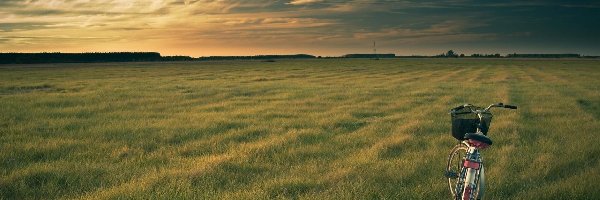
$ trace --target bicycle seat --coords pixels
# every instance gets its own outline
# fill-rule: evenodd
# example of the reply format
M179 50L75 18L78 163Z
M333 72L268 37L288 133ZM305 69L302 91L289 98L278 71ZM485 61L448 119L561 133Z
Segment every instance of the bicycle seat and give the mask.
M492 145L492 140L488 137L482 134L472 133L467 133L464 138L466 139L470 139L478 141L484 143L488 145Z

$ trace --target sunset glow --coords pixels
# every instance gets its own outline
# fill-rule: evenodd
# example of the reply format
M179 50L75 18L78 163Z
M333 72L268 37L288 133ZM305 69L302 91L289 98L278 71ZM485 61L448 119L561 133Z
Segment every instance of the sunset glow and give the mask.
M565 1L556 1L540 3L516 1L511 3L486 1L445 1L441 2L368 0L341 1L313 0L288 0L284 1L248 0L1 0L0 5L0 52L79 52L132 51L155 51L167 55L188 55L193 56L226 55L287 54L305 53L317 55L339 55L347 53L370 53L373 40L378 42L378 52L404 55L421 54L429 55L441 53L449 49L464 53L502 53L523 52L600 54L600 4L596 3Z

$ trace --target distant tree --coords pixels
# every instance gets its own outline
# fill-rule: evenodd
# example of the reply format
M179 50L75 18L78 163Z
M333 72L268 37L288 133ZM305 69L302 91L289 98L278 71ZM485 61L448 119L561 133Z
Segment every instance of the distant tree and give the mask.
M454 51L453 50L449 50L446 55L448 57L456 57L456 55Z
M465 57L465 55L464 54L460 54L460 57Z

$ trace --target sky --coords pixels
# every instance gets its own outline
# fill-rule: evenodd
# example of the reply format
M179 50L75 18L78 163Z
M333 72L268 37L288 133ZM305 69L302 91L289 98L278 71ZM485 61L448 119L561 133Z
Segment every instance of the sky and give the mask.
M451 50L468 55L474 53L580 53L586 55L600 55L600 1L497 1L447 0L443 1L341 0L0 0L0 52L99 52L144 51L159 52L164 55L212 56L219 55L308 54L326 56L337 56L350 53L373 53L373 41L377 41L377 53L394 53L398 55L435 55Z

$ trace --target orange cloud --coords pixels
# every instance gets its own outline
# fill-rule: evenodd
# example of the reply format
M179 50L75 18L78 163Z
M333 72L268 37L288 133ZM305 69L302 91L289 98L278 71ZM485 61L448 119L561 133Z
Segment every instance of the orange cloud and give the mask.
M295 5L303 5L315 3L321 2L324 0L294 0L286 4Z

